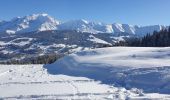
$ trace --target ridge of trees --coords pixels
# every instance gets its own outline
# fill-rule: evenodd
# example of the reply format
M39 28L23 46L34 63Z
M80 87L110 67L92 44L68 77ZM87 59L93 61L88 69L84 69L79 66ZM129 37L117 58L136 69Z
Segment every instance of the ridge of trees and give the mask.
M132 38L126 41L120 41L114 45L119 46L127 46L142 47L166 47L170 46L170 27L167 29L163 29L160 31L159 32L155 31L154 30L153 34L149 34L149 33L143 37L141 38Z
M65 55L63 54L47 54L49 55L44 55L36 57L30 58L19 60L12 60L0 62L0 64L50 64L63 57Z

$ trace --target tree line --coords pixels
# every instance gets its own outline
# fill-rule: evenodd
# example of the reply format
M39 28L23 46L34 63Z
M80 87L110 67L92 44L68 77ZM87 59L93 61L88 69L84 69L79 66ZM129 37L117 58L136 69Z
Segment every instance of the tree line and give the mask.
M166 47L170 46L170 27L167 29L163 29L160 31L159 32L155 31L151 34L149 32L146 36L139 38L131 38L125 41L120 41L113 46L125 46L142 47ZM54 62L64 56L66 54L46 54L48 55L43 55L41 56L28 58L20 60L12 60L0 62L0 64L49 64ZM98 45L96 44L94 48L97 48L110 47L110 45L104 45L98 44Z
M11 60L0 62L0 64L50 64L54 62L64 56L64 54L47 54L49 55L44 55L36 57L28 58L20 60Z
M132 38L126 41L121 41L117 43L116 42L116 46L127 46L142 47L166 47L170 46L170 27L167 29L163 29L160 31L159 32L155 31L151 34L149 33L143 37L141 38Z

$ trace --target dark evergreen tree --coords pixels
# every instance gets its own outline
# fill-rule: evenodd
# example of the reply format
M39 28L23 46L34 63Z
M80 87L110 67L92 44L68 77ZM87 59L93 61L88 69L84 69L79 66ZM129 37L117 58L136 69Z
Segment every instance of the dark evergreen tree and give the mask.
M155 31L154 30L153 34L149 34L149 33L145 36L141 38L131 39L127 40L129 41L123 42L123 45L122 44L122 42L117 43L116 45L119 46L137 46L140 47L138 46L145 47L165 47L170 46L170 26L167 31L167 29L163 29L160 31L159 32Z

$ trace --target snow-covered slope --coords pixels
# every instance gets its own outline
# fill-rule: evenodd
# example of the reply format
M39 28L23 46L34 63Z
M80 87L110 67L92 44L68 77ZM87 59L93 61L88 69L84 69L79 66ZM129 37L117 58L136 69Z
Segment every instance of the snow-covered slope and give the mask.
M153 25L151 26L142 26L144 27L136 26L135 28L135 32L137 36L143 36L147 34L148 33L153 33L153 31L158 31L158 32L163 29L167 29L168 27L167 26L159 25Z
M81 20L74 20L62 23L63 24L59 25L59 30L75 30L83 32L96 33L112 33L113 31L112 27L110 26L112 25L108 25L103 23L98 22L100 23L94 22L89 22L83 19L79 19Z
M9 21L4 21L0 22L0 32L5 32L10 34L19 33L23 33L35 31L39 31L56 30L75 30L83 32L96 33L110 33L119 34L124 33L133 35L135 34L138 36L142 36L148 33L152 33L154 31L159 31L164 28L166 28L166 26L160 25L142 26L143 27L138 26L134 26L126 24L120 24L116 23L112 24L107 24L99 22L85 21L87 20L82 19L78 20L74 20L63 22L57 20L47 14L32 14L34 15L30 15L22 17L16 17Z
M85 33L74 31L44 31L42 32L33 32L26 34L13 34L2 36L0 34L0 56L1 54L0 60L10 60L15 59L13 60L19 59L36 57L40 55L56 54L61 53L69 53L80 50L84 49L88 49L106 46L111 46L115 43L121 39L114 37L113 39L112 37L113 35L109 33L107 34L100 33L98 34L89 33ZM123 36L122 39L124 39Z
M120 47L116 47L112 48L107 48L97 49L79 52L72 54L61 59L52 64L44 65L0 65L0 99L4 100L19 99L25 100L36 99L62 99L66 100L71 99L86 100L151 100L169 100L170 98L170 48L160 48ZM141 90L143 88L144 92Z
M79 52L72 54L61 59L50 65L46 66L48 70L47 71L52 74L63 74L75 76L80 76L89 77L89 78L102 81L104 83L115 84L119 86L123 86L129 89L134 87L142 89L146 92L151 92L170 93L170 82L169 84L170 78L170 49L169 47L165 48L153 48L133 47L114 47L110 48L105 48Z
M136 29L135 28L135 27L131 25L125 24L114 23L113 25L112 23L112 27L115 33L119 33L123 32L131 34L135 34Z
M155 31L159 31L163 29L167 29L169 27L161 25L157 25L143 26L136 26L138 25L132 26L133 25L123 24L115 23L111 25L113 26L112 27L115 33L125 33L132 34L133 36L133 34L137 36L143 36L149 33L151 34Z
M0 65L0 99L5 100L30 100L34 99L57 100L70 100L74 99L79 100L128 100L155 100L163 99L167 100L170 99L170 95L161 94L155 93L144 94L141 90L137 89L134 88L130 90L126 90L125 88L121 87L116 87L112 85L103 84L102 85L100 81L96 81L92 79L90 79L86 77L77 77L60 74L53 75L47 72L47 69L42 66L44 65Z
M23 33L27 32L40 31L53 30L57 30L57 26L59 23L60 22L56 20L50 16L46 14L35 14L31 15L22 17L18 17L14 18L10 21L4 22L0 24L0 32L4 32L11 33L11 32L16 33L14 32Z
M34 99L62 99L66 100L71 99L100 99L107 97L111 94L112 94L115 89L114 88L108 85L104 85L99 82L83 77L75 77L64 75L52 75L48 73L47 73L46 69L43 68L43 65L0 65L0 99L12 99L10 100L17 99L27 100Z

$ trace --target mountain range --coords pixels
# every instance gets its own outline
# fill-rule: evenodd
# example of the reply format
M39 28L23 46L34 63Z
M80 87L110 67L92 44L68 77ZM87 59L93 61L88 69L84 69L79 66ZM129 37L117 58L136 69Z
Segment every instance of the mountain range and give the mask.
M154 31L159 31L165 28L168 28L168 26L158 25L146 26L142 26L123 24L113 23L115 24L108 24L100 22L95 22L87 21L83 19L78 20L74 20L63 22L55 19L47 14L32 14L34 15L30 15L22 17L16 17L9 21L0 21L0 61L13 60L11 59L19 60L31 58L41 56L41 55L56 54L60 53L65 54L74 52L82 50L97 48L102 47L114 46L117 42L122 41L133 38L139 38L147 34L147 33L151 33Z
M76 20L72 20L64 22L57 20L54 18L48 15L48 14L43 13L41 14L34 14L22 17L16 17L9 21L1 21L0 24L0 32L3 33L13 34L18 33L24 33L36 31L40 31L55 30L76 30L82 32L95 33L93 34L100 33L110 33L114 34L121 33L125 33L133 35L142 36L148 33L152 33L154 31L159 31L162 29L167 28L167 26L161 25L142 26L125 24L114 23L112 24L108 24L100 22L97 22L87 21L83 19Z

